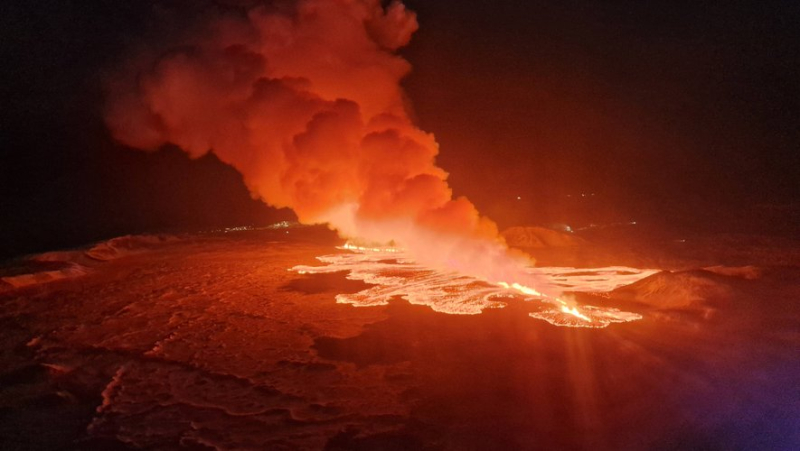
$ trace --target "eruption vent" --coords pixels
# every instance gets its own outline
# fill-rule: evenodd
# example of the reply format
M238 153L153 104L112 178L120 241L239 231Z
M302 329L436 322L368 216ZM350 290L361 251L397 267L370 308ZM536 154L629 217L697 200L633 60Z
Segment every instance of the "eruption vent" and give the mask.
M434 163L439 148L433 136L417 128L409 118L400 81L411 70L408 62L393 52L407 44L418 26L415 14L396 1L384 8L379 0L301 0L289 7L257 6L243 13L204 15L179 38L144 47L108 82L109 96L105 119L115 138L128 146L152 151L172 142L195 158L212 151L219 159L240 171L252 195L273 206L293 208L302 223L326 223L342 235L377 242L393 241L408 250L417 262L441 269L455 270L493 283L508 281L534 287L541 293L558 294L523 269L532 262L525 255L509 251L492 221L480 215L473 204L464 197L454 198L446 180L448 174Z

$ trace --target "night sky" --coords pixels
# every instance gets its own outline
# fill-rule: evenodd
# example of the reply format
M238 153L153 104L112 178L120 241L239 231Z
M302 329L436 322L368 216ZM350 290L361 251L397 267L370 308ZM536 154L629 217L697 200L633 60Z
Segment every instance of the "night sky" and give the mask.
M631 221L717 231L753 230L794 234L800 197L800 9L796 2L599 2L439 1L406 1L421 24L410 46L400 51L415 68L404 83L419 126L435 134L442 147L438 162L447 171L456 194L465 195L503 227L510 225ZM0 258L80 244L123 234L266 223L293 217L289 211L275 211L251 199L237 172L209 155L193 162L176 148L156 153L134 152L112 142L101 118L101 78L145 35L158 15L177 11L189 19L201 9L195 1L12 1L4 3L0 20L2 162L0 166ZM255 2L216 2L213 7L230 8Z

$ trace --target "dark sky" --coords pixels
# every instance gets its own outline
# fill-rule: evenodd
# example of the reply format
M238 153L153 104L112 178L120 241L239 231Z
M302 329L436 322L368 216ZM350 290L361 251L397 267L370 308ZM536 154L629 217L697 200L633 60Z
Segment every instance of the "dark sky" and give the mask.
M632 219L689 225L713 222L721 229L759 218L761 226L786 229L785 216L772 214L800 201L800 5L796 2L550 1L466 0L457 2L416 0L405 2L418 13L421 28L404 54L415 68L405 84L420 127L436 134L441 146L440 165L447 170L456 193L466 195L501 225L562 222L575 224ZM0 169L0 258L87 242L125 233L270 222L291 217L290 213L273 211L250 199L237 173L209 156L192 162L176 149L158 154L133 153L111 142L100 118L102 70L113 65L147 29L157 1L14 0L3 4L0 16L0 86L3 102L0 118L3 153ZM198 2L160 2L175 9Z
M800 186L800 26L800 8L796 2L649 2L631 1L605 2L577 1L554 2L520 1L465 2L457 9L442 2L414 1L408 3L420 14L421 29L407 54L416 70L407 83L422 127L436 133L443 148L440 163L451 172L452 183L498 220L516 222L532 216L567 221L582 214L625 217L722 213L762 203L781 204L797 200ZM565 195L596 192L593 202L577 202ZM479 177L487 180L486 187L471 183ZM515 212L514 201L518 191L523 198Z

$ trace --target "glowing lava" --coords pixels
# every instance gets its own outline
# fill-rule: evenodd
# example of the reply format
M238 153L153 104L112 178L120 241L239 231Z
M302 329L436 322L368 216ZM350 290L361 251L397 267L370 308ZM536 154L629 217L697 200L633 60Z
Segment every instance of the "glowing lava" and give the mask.
M550 296L536 289L514 282L490 282L451 271L434 269L418 264L403 249L347 244L339 248L345 252L317 257L325 266L297 266L291 269L301 274L316 274L348 271L347 279L363 281L374 286L356 293L336 295L337 302L350 304L359 307L386 305L392 298L399 297L413 304L430 306L434 311L450 314L480 314L484 309L505 307L509 301L537 301L529 315L557 326L603 328L612 323L634 321L642 318L638 314L607 307L581 305L565 296ZM603 293L634 282L657 272L626 267L584 268L542 267L525 268L527 273L567 292Z
M583 314L574 306L569 306L567 302L557 297L551 297L532 288L516 283L509 284L505 282L498 282L498 285L506 289L512 288L523 294L540 297L545 301L561 304L561 312L572 315L587 322L592 322L592 319Z

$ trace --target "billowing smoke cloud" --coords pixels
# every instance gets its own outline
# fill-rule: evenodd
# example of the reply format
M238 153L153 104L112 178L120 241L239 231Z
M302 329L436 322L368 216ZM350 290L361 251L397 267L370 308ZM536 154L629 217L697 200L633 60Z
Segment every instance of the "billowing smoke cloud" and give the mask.
M463 197L454 198L446 180L448 174L434 163L439 148L433 136L415 127L409 118L400 81L410 71L410 64L394 52L408 43L418 26L415 14L396 1L384 8L379 0L300 0L290 6L256 6L243 13L205 17L184 37L143 49L110 80L106 120L114 138L131 147L154 151L168 142L177 145L196 158L210 151L240 172L252 195L271 205L293 209L302 223L327 223L343 235L381 242L392 240L408 248L421 263L457 270L492 281L526 278L520 269L529 262L526 256L509 252L492 221L480 216L473 204Z

